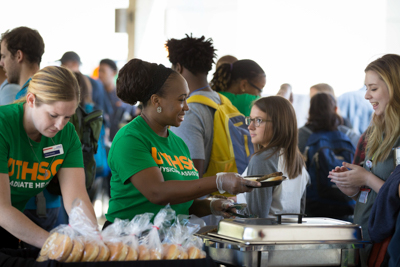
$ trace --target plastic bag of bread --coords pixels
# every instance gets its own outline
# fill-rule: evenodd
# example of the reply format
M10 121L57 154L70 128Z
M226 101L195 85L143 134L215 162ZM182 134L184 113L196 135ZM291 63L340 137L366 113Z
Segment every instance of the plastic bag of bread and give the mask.
M78 261L85 262L92 262L107 261L110 255L110 251L103 241L98 228L98 225L96 225L87 217L85 213L85 209L81 200L78 199L73 202L73 206L70 213L69 218L69 224L75 231L79 233L79 239L83 244L83 248L82 255Z
M144 214L136 215L130 222L125 225L123 231L125 235L124 240L128 247L128 254L125 260L128 261L134 261L138 260L139 256L139 237L141 236L142 232L147 230L151 228L151 224L150 221L154 214L152 213L146 213ZM141 247L142 257L148 257L150 260L150 252L146 253L147 247Z
M37 261L56 260L62 262L71 262L73 257L70 256L73 250L73 247L77 244L74 251L80 252L79 248L81 244L77 238L77 234L70 226L66 225L60 225L51 231L49 236L46 240L40 251Z
M197 236L192 235L187 239L185 240L183 245L182 246L186 251L188 255L188 259L199 259L206 258L206 254L205 251L202 250L203 246L203 242L201 238Z
M155 217L151 229L146 237L141 240L139 247L139 260L162 260L162 255L163 249L160 238L160 233L158 232L163 232L165 226L170 225L175 218L175 211L168 204L165 208L161 209Z
M124 229L126 225L129 221L125 220L115 219L114 223L110 225L105 229L101 233L103 241L106 244L110 251L109 261L125 261L128 255L129 251L129 247L126 243L126 239L124 237ZM135 252L130 252L133 253Z
M177 219L173 225L171 226L163 243L163 259L173 259L171 260L180 259L196 259L201 258L201 251L195 243L188 243L188 240L192 238L194 233L195 233L200 229L200 225L191 223L189 219L191 216L183 215L178 215Z

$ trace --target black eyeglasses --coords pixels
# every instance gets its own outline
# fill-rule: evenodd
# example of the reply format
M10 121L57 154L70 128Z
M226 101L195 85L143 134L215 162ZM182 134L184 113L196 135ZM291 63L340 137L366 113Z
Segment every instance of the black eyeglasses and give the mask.
M262 89L261 89L249 81L248 80L249 85L256 89L261 93L262 93Z
M246 125L250 125L252 121L253 123L254 121L255 126L258 127L260 126L262 122L265 122L270 121L270 122L273 120L266 120L259 118L255 118L251 119L250 117L245 117L245 123Z

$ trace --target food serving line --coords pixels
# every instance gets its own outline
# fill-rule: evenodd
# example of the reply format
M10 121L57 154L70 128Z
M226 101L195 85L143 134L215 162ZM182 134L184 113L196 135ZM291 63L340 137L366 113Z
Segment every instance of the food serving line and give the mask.
M217 231L198 235L203 239L206 252L217 262L228 265L253 267L274 266L357 266L358 262L359 250L365 243L362 239L361 227L348 222L327 218L316 218L299 216L297 217L270 219L227 219L220 222Z
M295 266L357 266L359 259L359 249L364 247L366 241L362 241L362 235L361 226L344 221L328 218L304 217L304 214L280 214L276 219L270 218L246 218L226 219L219 222L218 229L210 232L199 234L204 243L205 251L216 262L227 265L254 267ZM276 180L268 177L282 175L282 173L275 173L267 176L247 177L261 182L262 187L266 187L279 185L286 177Z

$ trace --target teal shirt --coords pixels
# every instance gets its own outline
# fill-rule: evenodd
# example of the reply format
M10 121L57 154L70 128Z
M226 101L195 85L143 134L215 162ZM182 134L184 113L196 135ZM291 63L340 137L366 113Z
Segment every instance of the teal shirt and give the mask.
M261 97L249 94L235 94L228 92L218 92L228 98L235 107L245 116L250 116L251 109L254 101L260 98Z

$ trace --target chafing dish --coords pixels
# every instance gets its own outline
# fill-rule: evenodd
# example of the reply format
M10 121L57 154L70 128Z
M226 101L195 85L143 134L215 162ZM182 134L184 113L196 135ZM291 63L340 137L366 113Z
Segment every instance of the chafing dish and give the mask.
M223 264L228 264L238 266L260 267L285 266L356 266L358 262L359 249L363 247L365 243L362 239L361 227L353 223L327 218L314 218L308 217L300 218L266 219L228 219L220 221L217 232L200 235L204 242L205 249L214 260Z

